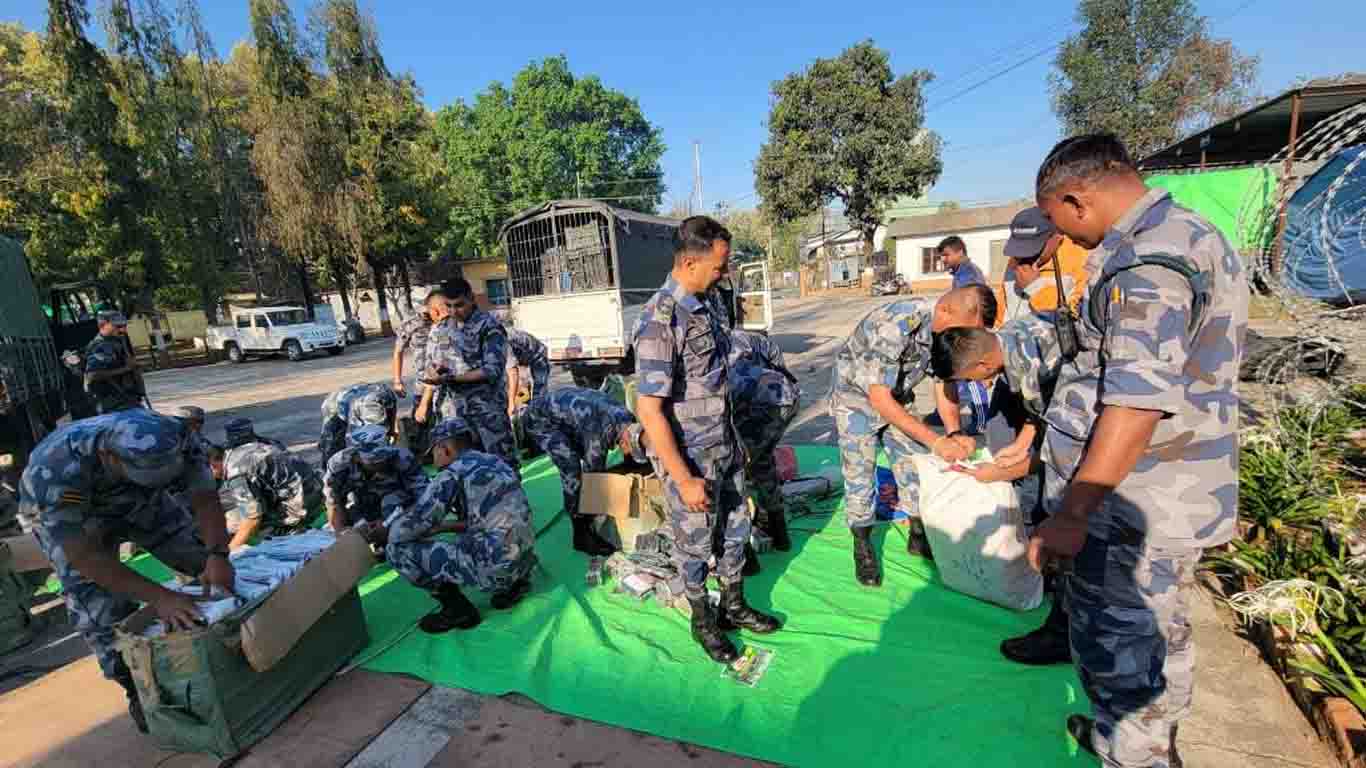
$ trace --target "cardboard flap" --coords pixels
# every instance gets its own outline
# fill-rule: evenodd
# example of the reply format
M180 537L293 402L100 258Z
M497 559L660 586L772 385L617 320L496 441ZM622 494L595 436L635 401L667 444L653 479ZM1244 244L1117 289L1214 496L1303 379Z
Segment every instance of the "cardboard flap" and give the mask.
M0 548L7 548L11 557L10 567L18 573L50 569L50 563L39 547L36 537L31 534L24 534L19 536L11 537L0 540Z
M583 514L600 515L607 515L618 518L639 517L639 511L633 503L639 479L637 475L613 472L598 473L590 472L583 474L580 501L580 510Z
M266 672L286 656L298 641L333 605L340 598L356 585L373 568L374 560L369 545L362 536L353 531L343 531L334 545L307 562L297 573L274 591L242 625L240 631L242 651L251 667L258 672Z

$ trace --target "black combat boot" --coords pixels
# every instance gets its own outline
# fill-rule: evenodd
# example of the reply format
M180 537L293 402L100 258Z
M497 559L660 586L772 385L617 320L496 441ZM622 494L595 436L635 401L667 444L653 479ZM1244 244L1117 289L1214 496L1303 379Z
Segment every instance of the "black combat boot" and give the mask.
M1069 734L1077 741L1080 748L1089 754L1096 755L1093 739L1094 721L1091 717L1078 714L1068 716L1066 723L1066 728Z
M742 576L749 577L758 574L761 570L761 566L759 562L758 554L754 549L751 543L747 542L744 545L744 554L745 560L742 569Z
M725 631L732 631L738 629L746 629L759 634L767 634L775 632L783 626L781 620L756 610L747 604L743 589L743 581L732 584L723 584L718 621L718 626Z
M1063 609L1060 596L1055 596L1048 617L1042 626L1021 637L1007 639L1001 643L1000 652L1008 659L1017 663L1036 666L1071 663L1068 616Z
M790 551L792 546L784 510L780 505L777 509L768 511L767 520L763 528L764 532L771 538L775 550L785 552Z
M440 603L440 610L423 617L419 623L420 628L425 632L431 634L440 634L456 629L466 630L475 627L482 621L477 609L463 594L459 587L453 584L442 583L433 593L433 597Z
M494 593L491 598L491 606L497 610L506 610L516 605L528 594L531 588L531 581L528 576L524 576L506 589Z
M601 538L594 528L592 515L573 514L571 518L573 529L573 548L590 556L606 557L614 553L616 549L611 543Z
M853 554L857 579L863 586L878 587L882 582L882 572L870 539L872 527L859 527L851 529L854 539L854 547Z
M688 601L692 612L691 624L692 636L702 647L713 661L723 664L729 664L739 657L739 652L717 625L717 615L705 594L699 598L688 597Z
M910 518L908 528L908 538L907 549L909 554L919 556L928 560L934 560L923 524L918 518Z
M138 731L146 735L149 731L146 720L138 694L130 673L126 668L119 671L114 679L125 691L128 702L128 713Z

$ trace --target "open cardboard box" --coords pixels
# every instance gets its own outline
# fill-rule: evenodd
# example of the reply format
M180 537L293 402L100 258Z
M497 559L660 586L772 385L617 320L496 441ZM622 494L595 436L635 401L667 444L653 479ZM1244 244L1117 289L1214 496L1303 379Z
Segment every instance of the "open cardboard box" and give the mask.
M584 514L597 516L596 524L601 536L627 553L634 552L637 535L653 532L666 522L666 510L661 480L646 466L632 466L622 464L602 472L584 473L579 510Z

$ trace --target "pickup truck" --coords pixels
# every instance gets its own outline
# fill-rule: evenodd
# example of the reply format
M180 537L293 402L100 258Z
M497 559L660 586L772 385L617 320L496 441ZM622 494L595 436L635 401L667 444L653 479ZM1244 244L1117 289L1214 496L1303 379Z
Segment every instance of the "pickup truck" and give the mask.
M292 361L299 361L311 353L324 350L330 355L341 355L345 348L345 339L334 324L310 321L304 307L278 306L233 311L233 324L213 326L206 330L206 344L210 349L223 352L233 363L241 363L249 356L284 354Z

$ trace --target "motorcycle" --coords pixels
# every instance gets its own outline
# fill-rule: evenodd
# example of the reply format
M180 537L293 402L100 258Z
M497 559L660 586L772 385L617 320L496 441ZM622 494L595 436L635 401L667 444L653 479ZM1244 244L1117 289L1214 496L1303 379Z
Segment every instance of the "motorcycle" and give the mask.
M870 296L897 295L910 292L910 286L900 274L888 279L880 281L875 281L870 287Z

